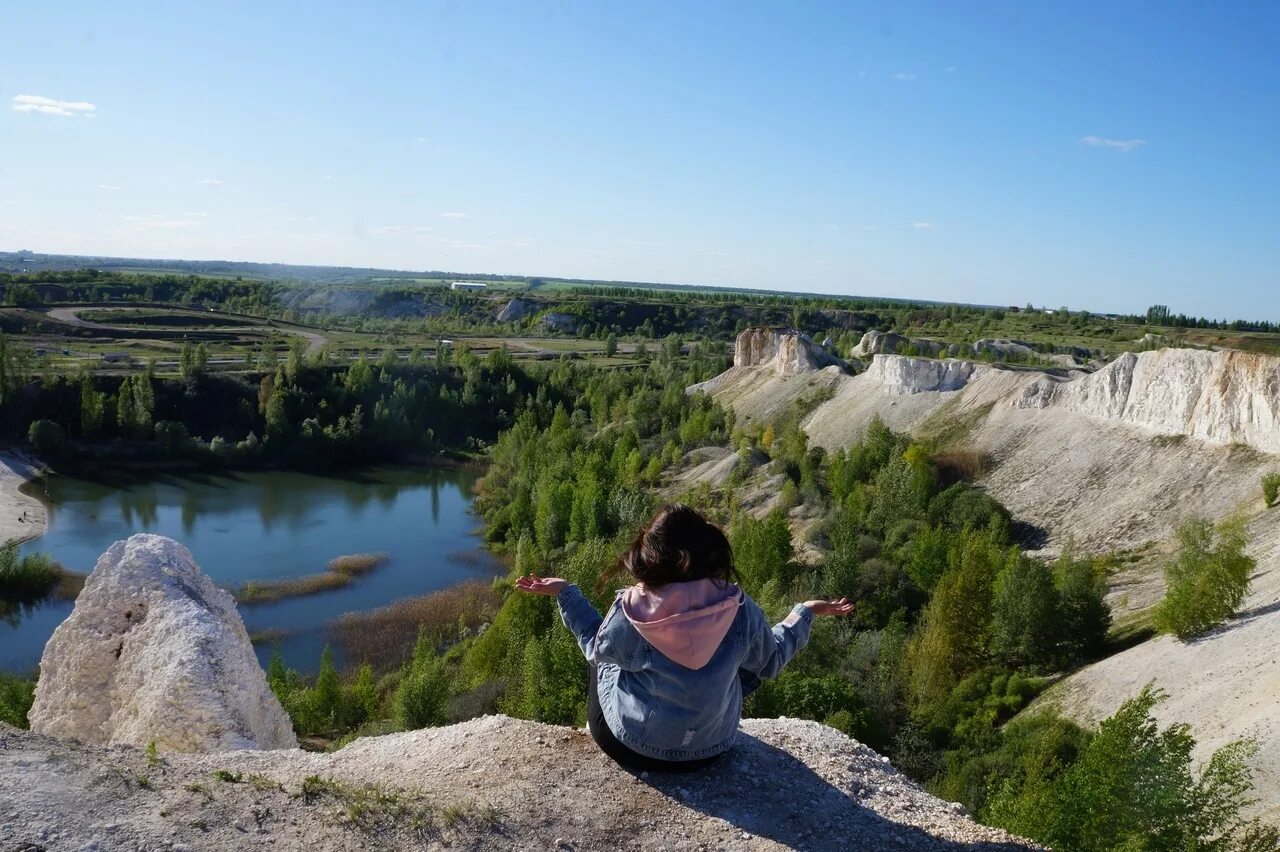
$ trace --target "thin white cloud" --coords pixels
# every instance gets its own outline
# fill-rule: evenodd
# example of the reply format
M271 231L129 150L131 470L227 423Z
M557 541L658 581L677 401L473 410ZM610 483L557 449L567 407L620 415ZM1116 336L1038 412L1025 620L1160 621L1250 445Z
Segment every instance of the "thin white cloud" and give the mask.
M427 141L425 137L419 136L417 137L416 138L416 142L419 143L424 143Z
M917 79L918 74L907 72L898 72L893 75L893 80L904 81L909 81Z
M920 230L928 230L936 227L934 223L926 221L917 221L912 224L912 228Z
M223 181L212 178L205 178L198 181L199 185L211 187L217 187L223 185Z
M439 214L439 218L448 219L458 219L469 218L469 214L464 212L451 211L449 212L443 212Z
M432 226L424 225L415 225L389 224L370 227L370 233L374 235L385 236L397 236L417 233L417 234L429 232L433 230Z
M202 222L191 219L180 219L160 214L149 214L145 215L123 215L123 219L133 224L135 228L164 230L184 228L202 225Z
M80 101L63 101L42 96L21 94L13 97L11 106L14 111L23 112L33 112L64 117L86 117L93 118L96 114L96 104Z
M107 191L117 191L122 190L125 188L117 185L105 184L98 184L96 189Z
M1096 147L1114 150L1124 153L1128 153L1146 144L1146 140L1138 138L1121 139L1100 137L1091 135L1082 137L1081 143L1091 147Z
M943 70L947 73L955 73L957 70L956 66L948 66Z

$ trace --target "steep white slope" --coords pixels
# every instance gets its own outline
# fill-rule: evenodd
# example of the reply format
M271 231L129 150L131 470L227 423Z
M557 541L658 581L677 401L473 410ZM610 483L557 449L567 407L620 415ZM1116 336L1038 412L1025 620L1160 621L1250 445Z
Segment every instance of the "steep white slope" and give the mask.
M710 393L732 405L739 416L745 419L768 420L782 413L795 401L829 391L846 374L844 365L817 346L806 335L790 330L755 328L740 333L735 344L734 365L727 371L706 382L688 387L688 393Z
M1251 763L1255 771L1256 792L1261 800L1254 810L1272 822L1280 822L1280 651L1275 640L1280 623L1280 509L1273 509L1259 516L1251 525L1252 545L1249 552L1259 561L1251 591L1238 616L1203 638L1186 643L1163 635L1087 667L1054 686L1029 712L1039 706L1050 705L1079 720L1093 724L1108 716L1151 681L1169 696L1153 710L1162 725L1178 722L1190 723L1197 741L1196 760L1206 760L1214 750L1235 739L1254 739L1259 748Z
M1280 509L1262 510L1259 481L1263 472L1280 469L1280 358L1229 352L1166 349L1123 356L1095 373L1048 374L1041 371L882 355L862 375L839 378L831 398L812 413L804 425L815 444L834 450L859 438L875 415L895 429L932 437L986 457L988 472L979 481L1020 520L1044 528L1052 551L1069 538L1088 551L1130 548L1167 539L1176 523L1194 515L1218 519L1239 511L1253 516L1251 549L1259 564L1242 616L1212 635L1189 645L1160 637L1086 668L1061 682L1048 698L1086 722L1104 718L1153 678L1170 696L1155 711L1162 722L1188 722L1199 742L1198 758L1234 738L1255 737L1260 748L1252 763L1258 773L1259 810L1280 823L1280 656L1274 644L1280 625ZM1145 561L1146 573L1130 571L1118 579L1110 601L1119 618L1157 602L1164 592L1158 551ZM758 396L770 392L765 383L753 389Z
M1033 385L1017 403L1019 407L1067 410L1085 416L1144 427L1160 434L1188 436L1216 444L1243 444L1265 452L1280 453L1280 358L1233 351L1206 351L1182 349L1164 349L1140 354L1127 353L1094 374L1067 383L1047 378Z

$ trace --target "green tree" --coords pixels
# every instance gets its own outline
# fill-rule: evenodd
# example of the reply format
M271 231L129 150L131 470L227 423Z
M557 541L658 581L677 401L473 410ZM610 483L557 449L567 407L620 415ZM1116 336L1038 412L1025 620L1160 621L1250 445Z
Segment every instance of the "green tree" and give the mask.
M186 427L179 421L161 421L155 425L155 438L158 444L168 453L175 453L184 449L190 440Z
M789 524L785 513L776 509L763 519L756 519L745 514L736 519L732 525L730 538L734 556L735 566L749 592L754 593L770 581L786 577L793 551Z
M1017 784L1009 784L994 798L988 817L997 825L1064 850L1084 852L1184 852L1188 850L1214 850L1275 849L1276 832L1245 820L1239 813L1249 803L1252 778L1246 761L1256 747L1249 741L1237 741L1220 748L1198 772L1192 772L1192 753L1195 742L1187 725L1172 725L1160 731L1150 711L1164 695L1149 685L1105 720L1069 768L1047 761Z
M607 357L614 357L618 350L618 338L616 334L611 331L605 339L605 353Z
M35 681L22 679L6 674L0 673L0 722L24 729L29 728L28 713L34 701Z
M66 435L62 427L54 421L46 419L39 419L31 423L28 429L28 440L40 455L53 456L60 453L65 443Z
M312 703L316 717L334 727L338 721L342 705L342 689L341 680L335 666L331 649L326 645L323 650L316 682L312 692Z
M438 656L429 638L424 634L420 634L415 647L412 660L403 670L400 682L392 696L391 701L394 721L400 728L408 730L445 724L448 720L447 706L451 693L451 675Z
M1106 597L1108 589L1105 572L1096 561L1075 557L1073 543L1068 542L1053 567L1053 577L1058 609L1056 617L1060 627L1058 641L1062 665L1071 666L1097 656L1105 649L1112 616Z
M1050 571L1042 562L1021 556L1012 557L996 578L991 641L991 649L997 658L1011 668L1042 667L1050 661L1060 629L1057 619L1060 610Z
M101 430L105 419L106 399L106 394L96 390L92 376L86 373L82 378L80 384L81 420L81 432L86 437L96 436Z
M1248 591L1251 574L1256 565L1255 559L1244 554L1248 541L1244 518L1231 518L1215 527L1207 520L1197 519L1186 522L1174 532L1179 546L1174 560L1165 567L1167 587L1166 595L1156 612L1156 626L1160 631L1173 634L1184 641L1204 633L1222 623L1236 611Z
M196 351L190 341L184 341L180 352L179 361L179 373L184 378L194 377L197 373Z
M993 540L988 532L966 532L959 533L950 554L950 566L938 583L932 598L922 614L920 627L910 646L908 657L910 672L908 687L913 701L919 706L926 706L944 698L966 673L976 670L987 655L993 613L993 589L996 576L1009 561L1020 558L1016 551L1006 551Z

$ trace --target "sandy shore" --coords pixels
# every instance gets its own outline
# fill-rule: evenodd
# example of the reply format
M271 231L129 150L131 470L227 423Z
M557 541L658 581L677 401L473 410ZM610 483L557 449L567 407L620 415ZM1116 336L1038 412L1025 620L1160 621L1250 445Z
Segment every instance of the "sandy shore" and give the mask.
M0 543L14 539L25 540L41 535L45 530L47 521L45 508L41 501L20 491L20 486L34 478L39 469L39 464L34 458L18 452L5 450L0 452Z

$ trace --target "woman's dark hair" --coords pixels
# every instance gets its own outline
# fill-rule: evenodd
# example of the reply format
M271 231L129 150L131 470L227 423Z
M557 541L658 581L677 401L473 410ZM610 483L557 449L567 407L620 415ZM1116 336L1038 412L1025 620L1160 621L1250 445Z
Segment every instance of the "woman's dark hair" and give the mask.
M618 561L614 576L624 571L636 580L648 586L658 587L670 583L708 578L728 582L737 580L730 544L722 530L707 520L696 510L684 504L670 504L662 507L639 533Z

